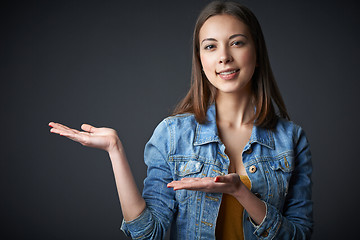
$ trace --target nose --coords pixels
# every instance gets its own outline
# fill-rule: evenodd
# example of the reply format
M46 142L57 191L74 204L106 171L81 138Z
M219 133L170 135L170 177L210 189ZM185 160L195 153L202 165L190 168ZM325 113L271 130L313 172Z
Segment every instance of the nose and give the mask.
M219 59L219 63L225 64L231 62L233 59L231 55L227 49L223 49L220 54Z

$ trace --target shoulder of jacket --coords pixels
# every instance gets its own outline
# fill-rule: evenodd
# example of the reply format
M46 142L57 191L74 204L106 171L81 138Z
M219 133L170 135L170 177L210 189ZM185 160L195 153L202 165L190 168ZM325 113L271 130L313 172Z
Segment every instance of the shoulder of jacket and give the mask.
M281 118L279 118L276 128L274 133L282 136L283 137L288 136L286 137L292 138L294 142L297 142L300 137L305 134L303 128L295 122L291 121Z
M182 126L184 125L197 123L194 115L190 113L186 113L182 114L179 114L174 116L170 116L164 119L163 122L170 126L173 125L178 126Z
M301 126L292 121L283 118L279 118L275 129L277 131L295 132L298 132L301 128Z

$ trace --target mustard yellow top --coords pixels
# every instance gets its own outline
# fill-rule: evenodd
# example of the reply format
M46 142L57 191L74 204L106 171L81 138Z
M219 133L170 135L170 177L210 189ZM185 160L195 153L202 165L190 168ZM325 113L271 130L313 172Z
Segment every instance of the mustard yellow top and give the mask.
M220 240L224 239L229 240L244 240L243 229L243 213L244 207L232 196L227 194L223 194L222 200L220 208L218 215L215 235L217 240L220 239ZM244 175L240 175L240 179L246 186L249 190L251 187L251 183L249 177Z

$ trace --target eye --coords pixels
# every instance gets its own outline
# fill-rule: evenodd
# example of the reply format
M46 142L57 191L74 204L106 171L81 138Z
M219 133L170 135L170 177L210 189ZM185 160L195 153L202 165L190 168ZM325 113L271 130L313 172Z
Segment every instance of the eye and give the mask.
M245 42L241 41L235 41L230 45L241 46L245 45Z
M215 48L215 45L211 44L207 45L203 48L206 50L211 50Z

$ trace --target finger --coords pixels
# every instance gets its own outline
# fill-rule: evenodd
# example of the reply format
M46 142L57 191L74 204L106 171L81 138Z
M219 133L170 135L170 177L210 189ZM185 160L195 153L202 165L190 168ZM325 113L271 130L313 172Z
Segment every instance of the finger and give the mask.
M51 122L50 121L49 126L53 128L62 129L69 130L70 128L64 125L63 125L59 123Z
M51 134L52 133L55 133L61 135L64 133L62 132L68 131L68 130L56 128L57 127L54 127L50 129Z
M179 183L176 183L172 184L168 184L168 187L171 188L176 191L177 190L187 189L188 190L192 190L189 185L191 183L182 183L184 184Z
M53 128L49 130L51 131L49 132L53 133L58 134L58 135L66 137L74 141L76 141L82 143L82 144L86 142L86 137L87 137L89 133L81 132L80 132L77 130L72 129L66 130L68 129L61 129Z
M173 181L167 184L167 187L173 187L181 185L185 183L186 183L186 181L180 180L178 181Z
M183 178L179 181L184 182L189 182L196 181L200 180L200 178L196 178L186 177L188 178Z
M60 124L54 123L50 123L49 126L53 128L50 129L50 132L55 133L62 135L66 133L77 133L81 132L75 129L72 129Z
M175 190L183 189L189 187L191 183L190 181L183 181L179 180L181 181L173 181L167 184L168 189L169 188L173 188Z
M49 130L51 131L49 132L53 133L58 134L62 136L69 136L75 132L72 132L72 131L65 129L53 128Z
M68 127L59 123L51 122L49 124L50 127L57 128L63 128L64 129L68 128Z
M89 133L81 132L77 133L73 133L65 132L60 135L68 138L70 138L69 139L79 143L85 146L88 146L89 144Z
M180 185L181 187L181 182L179 181L174 181L167 184L168 189L169 188L173 188L173 190L178 190L179 188Z
M82 124L81 129L87 132L92 133L96 132L97 130L97 128L91 125L87 124Z
M174 184L175 183L171 182L167 184L167 187L170 188L174 186Z

